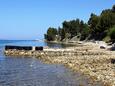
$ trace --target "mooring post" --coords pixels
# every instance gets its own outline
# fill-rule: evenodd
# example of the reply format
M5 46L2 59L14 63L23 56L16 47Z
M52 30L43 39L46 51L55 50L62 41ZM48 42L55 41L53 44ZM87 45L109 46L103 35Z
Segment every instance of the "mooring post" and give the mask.
M32 49L32 51L35 51L35 46L33 46Z

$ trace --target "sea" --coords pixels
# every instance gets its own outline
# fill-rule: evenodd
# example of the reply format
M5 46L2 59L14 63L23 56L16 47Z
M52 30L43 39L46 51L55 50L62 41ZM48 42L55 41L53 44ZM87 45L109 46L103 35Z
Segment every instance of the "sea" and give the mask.
M37 59L34 57L21 57L5 56L4 53L4 49L5 45L11 45L28 46L47 46L55 48L59 48L68 47L65 45L52 43L48 43L41 41L23 40L0 40L0 86L92 86L90 83L92 82L87 77L82 75L82 74L74 72L71 70L67 68L61 64L46 64L38 59ZM102 86L99 82L92 85L94 86Z

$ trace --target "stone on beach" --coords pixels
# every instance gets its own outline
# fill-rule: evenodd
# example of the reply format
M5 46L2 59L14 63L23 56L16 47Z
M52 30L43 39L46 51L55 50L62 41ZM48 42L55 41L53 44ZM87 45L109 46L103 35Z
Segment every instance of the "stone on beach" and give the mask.
M98 46L93 44L89 45L86 44L81 46L75 47L73 49L73 47L62 49L57 49L49 48L51 49L47 48L43 50L45 51L19 51L13 50L5 51L6 56L7 55L20 56L35 56L40 59L48 63L58 63L63 64L68 67L75 71L78 71L82 73L91 77L91 79L93 79L97 81L101 81L107 84L108 82L110 85L111 86L115 86L115 54L114 52L100 49Z

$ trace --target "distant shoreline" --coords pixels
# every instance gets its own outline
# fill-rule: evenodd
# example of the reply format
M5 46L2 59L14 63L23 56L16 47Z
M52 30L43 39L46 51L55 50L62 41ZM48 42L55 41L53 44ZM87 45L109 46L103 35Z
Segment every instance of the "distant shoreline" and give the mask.
M83 44L83 41L70 42L66 42L58 41L46 41L46 40L43 42L52 43L61 44L70 45L74 45Z

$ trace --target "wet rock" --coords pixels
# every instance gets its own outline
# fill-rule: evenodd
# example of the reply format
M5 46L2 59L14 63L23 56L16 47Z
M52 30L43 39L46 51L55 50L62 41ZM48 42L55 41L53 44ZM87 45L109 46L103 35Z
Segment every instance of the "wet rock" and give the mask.
M111 51L115 51L115 46L113 47L110 48Z
M111 63L114 64L115 64L115 59L111 59Z
M104 46L100 46L100 49L106 49L106 47Z

